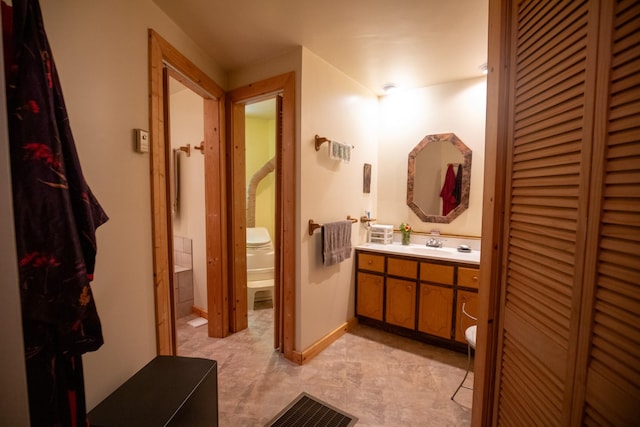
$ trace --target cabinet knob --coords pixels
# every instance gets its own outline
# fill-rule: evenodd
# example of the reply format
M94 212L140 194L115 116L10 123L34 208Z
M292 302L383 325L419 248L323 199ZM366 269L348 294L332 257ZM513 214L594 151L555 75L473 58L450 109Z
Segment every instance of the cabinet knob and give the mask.
M474 281L478 281L478 276L473 276L472 279Z

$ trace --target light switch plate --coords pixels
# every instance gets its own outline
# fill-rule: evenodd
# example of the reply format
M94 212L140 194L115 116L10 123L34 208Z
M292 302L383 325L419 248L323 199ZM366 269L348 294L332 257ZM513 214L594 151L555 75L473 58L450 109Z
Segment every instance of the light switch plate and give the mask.
M140 153L149 153L149 135L148 131L140 129L135 129L136 145L136 151Z

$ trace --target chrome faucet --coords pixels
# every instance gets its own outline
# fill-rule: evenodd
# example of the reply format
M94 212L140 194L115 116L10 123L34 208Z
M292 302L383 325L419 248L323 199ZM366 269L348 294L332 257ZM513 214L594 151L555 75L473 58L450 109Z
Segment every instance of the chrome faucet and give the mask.
M434 238L431 238L427 240L426 245L428 247L433 247L440 248L444 245L443 244L442 240Z

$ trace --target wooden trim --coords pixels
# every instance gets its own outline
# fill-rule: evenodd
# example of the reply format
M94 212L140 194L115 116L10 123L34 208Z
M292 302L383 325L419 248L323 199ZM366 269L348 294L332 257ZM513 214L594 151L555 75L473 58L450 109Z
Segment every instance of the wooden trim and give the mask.
M279 222L278 232L280 255L279 263L282 300L280 304L281 312L282 349L286 358L291 360L295 346L295 312L296 296L295 264L297 257L295 232L296 234L296 155L295 120L296 116L295 103L295 73L292 72L279 78L281 82L283 102L282 127L282 139L277 166L280 176L278 181L279 189L276 211Z
M149 29L149 36L158 47L162 55L163 65L168 65L174 71L182 75L183 78L176 76L177 80L194 91L204 98L212 96L216 98L224 98L224 90L187 58L168 42L152 29Z
M582 196L578 198L576 239L574 253L574 267L575 273L573 277L568 345L567 354L564 361L565 375L565 383L562 407L562 419L558 421L563 425L582 425L582 422L571 422L576 381L576 375L580 375L576 365L580 341L579 333L584 328L583 321L582 302L586 289L593 288L594 275L584 274L592 266L585 263L585 257L588 252L587 242L595 237L586 235L591 224L595 227L595 236L599 235L598 231L600 221L599 202L594 202L593 195L601 195L601 189L596 190L596 194L592 193L591 185L592 163L594 139L594 111L597 107L595 103L596 99L597 78L599 20L600 14L597 0L590 0L587 27L587 49L585 69L585 77L583 109L583 123L580 159L580 176L579 191ZM604 97L600 99L601 104L608 104L608 84L605 84ZM590 217L590 205L597 205L597 215ZM602 154L605 152L606 139L601 139ZM599 185L602 174L593 183ZM578 386L584 389L584 382ZM598 245L593 245L596 251ZM590 317L587 322L591 324ZM588 334L590 340L592 335Z
M296 144L295 123L296 117L295 94L295 72L290 72L238 88L227 94L227 108L231 110L231 105L245 103L250 100L264 99L277 94L282 97L282 137L276 150L276 223L274 240L275 246L275 268L274 313L278 330L274 331L274 335L281 336L280 349L287 359L294 361L295 333L295 261L297 256L295 235L296 231L296 199L295 195L296 183ZM240 213L236 210L229 213L230 225L230 244L232 248L245 247L244 208ZM235 165L234 151L245 147L235 146L240 143L233 135L233 127L231 127L228 141L230 160ZM235 183L229 182L232 198L240 197L244 201L244 189ZM246 284L239 283L236 275L232 284L235 293L239 293ZM242 311L236 300L233 303L236 318L246 315L246 310ZM235 169L230 179L244 181L244 174L241 178ZM244 252L238 256L244 257Z
M159 355L172 355L176 353L175 342L175 328L171 293L173 292L171 268L172 239L167 239L171 232L167 206L167 194L168 190L165 175L166 165L164 101L164 87L165 83L162 46L155 33L149 30L149 76L150 142L152 231L153 235L153 261L155 306L157 341L157 351Z
M565 424L575 426L584 425L583 415L585 402L591 342L593 338L594 316L594 303L597 285L599 253L599 241L601 237L601 222L603 195L604 191L603 186L606 176L606 160L608 137L607 125L609 117L610 86L614 11L614 2L601 2L598 12L599 23L596 27L602 36L598 40L597 57L594 53L592 61L596 61L592 69L596 74L593 105L589 107L594 110L593 123L592 146L593 155L587 161L591 169L591 180L588 188L589 194L587 217L588 221L585 226L585 251L583 265L583 284L579 285L583 292L579 307L574 307L581 315L576 317L580 321L576 326L575 348L574 363L575 373L572 379L572 395L567 396L570 404L570 417Z
M275 349L283 350L284 334L282 313L283 287L279 285L277 292L273 291L274 305L274 324L273 345ZM282 147L283 131L283 97L279 94L276 98L276 146L278 150ZM275 266L276 273L276 277L281 277L282 263L280 260ZM276 205L281 206L281 199L278 192L276 195ZM280 172L276 170L276 182L280 182L281 178ZM282 231L278 228L277 238L279 239L282 235ZM278 216L278 225L281 220Z
M232 314L230 329L235 332L248 328L247 301L246 240L246 192L245 164L246 160L245 147L245 105L228 100L227 104L227 127L229 131L228 138L233 140L227 142L229 156L227 165L230 179L228 185L231 202L228 207L230 242L230 249L229 266L231 283L230 310Z
M221 127L223 121L224 97L216 99L204 98L205 144L204 148L205 164L205 208L207 276L207 301L208 311L213 313L212 321L208 322L208 333L210 337L222 338L228 336L230 332L229 286L227 256L227 217L226 208L227 204L226 191L226 148Z
M349 320L334 330L317 341L302 352L294 352L294 361L302 365L308 362L328 347L346 333L354 329L358 322L357 318L354 317Z
M192 313L198 316L203 318L208 319L208 314L207 310L197 306L192 306Z
M168 207L169 191L168 180L168 158L169 148L166 142L166 135L168 130L166 89L167 77L166 68L170 68L172 75L205 98L205 170L216 170L215 174L205 174L207 191L216 186L213 182L220 180L221 184L206 195L207 217L206 223L207 249L208 311L216 314L208 326L210 337L213 328L225 329L225 321L228 317L227 305L219 303L224 299L224 284L227 277L224 244L226 225L224 212L220 213L220 206L226 206L226 195L223 190L225 172L224 163L225 151L221 140L223 133L222 123L224 92L218 85L152 29L149 29L149 82L150 160L154 287L155 293L157 352L161 355L172 355L176 353L175 325L172 290L172 223ZM216 286L220 297L211 290ZM225 336L227 332L222 330L219 336Z
M474 361L474 376L473 407L471 425L476 427L493 425L497 352L497 328L499 321L500 286L503 245L505 177L506 148L508 143L509 77L509 67L511 24L509 17L511 13L511 2L507 0L489 0L489 28L485 157L484 192L480 271L480 280L484 285L479 289L478 298L479 309L478 314L477 346Z

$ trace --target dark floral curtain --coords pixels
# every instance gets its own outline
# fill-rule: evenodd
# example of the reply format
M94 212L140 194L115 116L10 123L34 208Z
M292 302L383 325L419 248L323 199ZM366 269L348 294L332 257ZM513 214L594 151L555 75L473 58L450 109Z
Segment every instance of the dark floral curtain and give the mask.
M13 7L2 4L3 30L14 209L25 351L31 422L35 426L76 426L87 425L81 354L97 350L103 343L101 327L90 285L93 276L96 253L95 230L108 219L84 179L78 158L52 54L43 25L40 7L37 0L13 0Z

